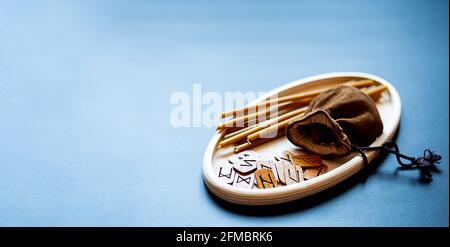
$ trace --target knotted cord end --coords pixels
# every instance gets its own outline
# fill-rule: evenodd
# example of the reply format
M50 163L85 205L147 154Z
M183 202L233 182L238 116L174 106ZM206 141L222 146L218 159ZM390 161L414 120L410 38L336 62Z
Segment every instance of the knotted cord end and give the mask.
M405 169L419 169L421 178L425 181L431 181L432 176L432 172L440 172L436 165L441 162L442 156L428 149L425 150L422 157L416 158L405 155L400 152L397 144L393 141L389 141L380 146L370 147L359 147L352 144L352 149L360 153L366 166L368 163L367 157L364 151L377 150L383 150L395 155L400 166ZM404 160L408 160L410 162L404 162Z
M412 162L416 165L420 172L421 178L426 181L430 181L432 176L431 172L439 172L439 170L436 165L440 163L442 158L442 156L438 154L437 154L429 149L426 149L422 157L416 158Z

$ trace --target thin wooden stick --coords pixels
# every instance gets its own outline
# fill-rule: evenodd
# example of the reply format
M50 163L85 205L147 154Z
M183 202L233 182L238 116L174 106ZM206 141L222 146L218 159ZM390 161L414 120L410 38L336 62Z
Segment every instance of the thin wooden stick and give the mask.
M285 108L291 104L293 104L288 102L287 104L281 105L277 105L269 108L261 112L256 112L241 116L235 118L221 123L217 126L217 129L223 129L236 126L236 124L240 124L238 125L244 124L250 120L260 119L264 117L267 119L268 116L279 113L278 112L278 110L280 110L283 108Z
M270 125L267 124L262 124L255 127L249 129L236 135L223 140L218 144L218 148L220 148L227 145L236 143L242 140L246 139L247 136L253 133L266 128Z
M306 98L312 98L316 96L326 90L317 91L295 94L281 97L274 99L270 99L262 102L255 105L248 106L241 108L235 109L231 111L225 112L221 114L221 117L224 118L231 116L242 115L246 115L249 111L253 110L253 112L258 111L258 107L266 107L274 104L278 104L283 102L299 100L303 100ZM372 85L376 82L366 79L368 80L362 80L354 82L347 82L346 84L359 88L367 87Z
M232 132L229 132L223 136L223 139L227 139L243 132L255 127L256 126L248 126L250 127L246 127ZM229 130L228 128L227 131Z
M229 138L223 140L219 143L219 147L238 142L238 141L246 139L248 136L256 132L259 132L270 127L279 123L287 119L291 119L291 118L303 113L306 111L306 107L302 107L304 108L297 109L286 113L276 118L275 118L264 124L259 125L253 128L247 130Z
M380 97L382 92L384 92L387 88L387 86L383 85L378 85L380 86L373 87L363 91L364 92L370 96L374 101L378 101L378 100Z
M284 135L284 132L279 132L278 135L272 138L270 138L260 139L255 142L251 143L247 142L237 146L234 148L234 152L237 153L250 149L263 144L271 141L279 137Z
M265 101L262 102L255 105L248 106L241 108L235 109L231 111L222 113L220 117L225 118L231 116L236 117L234 116L241 115L246 115L250 112L255 112L259 111L259 108L264 108L265 110L268 106L273 105L279 104L284 102L297 100L300 104L300 102L304 102L306 104L314 97L321 93L319 92L308 92L306 93L296 94Z
M251 143L259 139L267 139L268 136L270 140L272 134L280 132L279 130L286 127L289 123L296 120L301 118L304 114L302 112L301 114L297 114L297 115L280 122L277 123L271 126L254 133L247 136L247 142Z
M253 130L258 127L263 126L270 126L270 122L266 122L271 119L267 119L267 120L260 122L254 125L247 126L242 128L243 127L238 127L222 128L218 128L218 130L219 132L224 131L228 132L223 136L222 140L225 140L247 131L252 130ZM289 110L288 112L284 112L280 115L279 115L275 117L279 117L290 112ZM252 132L254 131L250 132L248 133L254 133Z
M350 81L343 84L345 84L350 85L357 88L362 88L371 86L375 84L375 81L374 81L370 79L364 79L362 80L354 81Z
M312 99L311 99L299 102L286 102L280 106L278 105L266 110L261 112L257 112L250 114L238 117L225 122L221 123L217 126L217 130L225 129L232 127L243 127L247 123L249 127L251 126L279 116L286 112L282 110L301 107L307 105Z

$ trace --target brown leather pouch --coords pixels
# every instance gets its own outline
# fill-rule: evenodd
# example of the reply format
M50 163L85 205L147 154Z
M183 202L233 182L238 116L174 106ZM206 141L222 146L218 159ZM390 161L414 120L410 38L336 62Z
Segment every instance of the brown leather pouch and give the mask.
M293 144L323 156L342 155L346 155L350 153L352 149L351 145L364 146L369 146L383 131L383 124L374 101L367 95L354 87L348 86L340 86L328 90L316 96L310 104L306 112L304 117L299 120L289 123L286 129L286 136Z

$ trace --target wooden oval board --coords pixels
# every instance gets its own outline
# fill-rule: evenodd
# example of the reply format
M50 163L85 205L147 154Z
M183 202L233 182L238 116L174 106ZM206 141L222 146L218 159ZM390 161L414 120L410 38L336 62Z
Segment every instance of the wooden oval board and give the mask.
M223 199L233 203L249 205L265 205L282 203L302 198L317 193L333 186L353 175L363 168L363 161L361 157L355 153L344 158L332 159L324 159L322 162L328 166L328 172L317 177L294 184L274 188L264 189L255 188L251 189L238 188L218 180L216 170L219 164L226 162L233 154L234 146L217 149L218 143L222 137L223 133L216 133L210 141L204 154L203 167L203 174L205 183L211 192ZM342 72L336 73L326 74L310 77L289 83L273 90L255 100L252 104L262 101L277 93L279 97L297 93L318 90L333 87L352 80L370 79L387 86L388 90L384 92L377 104L384 126L384 133L376 139L372 146L380 145L386 141L390 140L396 132L399 124L401 112L401 103L400 98L395 88L387 81L379 77L370 74L351 72ZM256 147L253 150L257 152L263 157L272 158L280 155L285 151L291 151L295 153L302 153L301 149L294 146L284 136L272 141ZM372 151L367 153L369 162L375 158L378 152Z

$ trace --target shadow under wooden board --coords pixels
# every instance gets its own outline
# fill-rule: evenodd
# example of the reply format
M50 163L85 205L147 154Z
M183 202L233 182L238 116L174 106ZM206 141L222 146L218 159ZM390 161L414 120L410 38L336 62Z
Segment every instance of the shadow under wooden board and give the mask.
M302 179L296 182L273 188L260 189L252 184L256 184L254 172L246 176L235 176L238 172L231 177L219 177L218 172L224 164L230 164L229 160L235 158L234 145L218 148L218 144L225 133L217 132L210 141L204 154L203 167L203 173L205 184L212 193L225 200L234 203L248 205L264 205L277 204L295 200L317 193L333 186L353 175L363 168L364 164L362 157L355 153L342 158L321 159L327 171L310 177L303 171L305 176L310 179ZM322 90L334 87L350 81L355 81L368 79L387 87L376 104L382 119L384 127L383 133L375 141L371 146L378 146L393 138L399 125L401 110L401 102L397 91L389 82L375 75L355 72L340 72L310 77L289 83L273 90L255 100L252 104L260 103L274 95L280 97L300 93ZM275 162L279 162L286 152L296 155L306 152L292 144L283 136L247 151L246 155L257 155L259 160ZM231 185L237 178L253 185L252 187ZM367 156L369 163L379 154L375 151L368 151Z

